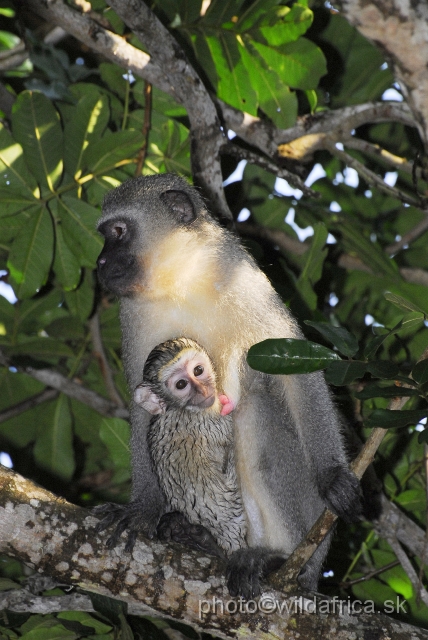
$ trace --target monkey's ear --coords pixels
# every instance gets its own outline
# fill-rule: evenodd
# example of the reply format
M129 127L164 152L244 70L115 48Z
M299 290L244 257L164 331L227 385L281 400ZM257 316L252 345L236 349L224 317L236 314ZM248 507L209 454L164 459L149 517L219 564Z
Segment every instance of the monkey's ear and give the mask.
M170 208L177 217L180 222L187 224L196 219L196 214L193 203L189 197L185 192L177 190L169 190L164 192L160 196L161 200Z
M147 411L153 415L157 415L165 413L165 406L161 399L146 385L142 384L137 386L134 392L134 401L141 406Z

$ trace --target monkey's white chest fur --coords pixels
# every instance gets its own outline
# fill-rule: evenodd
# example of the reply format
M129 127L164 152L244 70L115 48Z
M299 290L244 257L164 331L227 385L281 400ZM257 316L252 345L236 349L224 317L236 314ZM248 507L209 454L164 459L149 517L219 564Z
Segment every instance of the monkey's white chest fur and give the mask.
M148 440L151 457L162 489L171 508L185 514L191 523L204 525L212 534L221 548L228 554L247 545L245 540L246 524L241 495L238 488L233 449L233 431L232 418L228 416L214 416L208 412L199 412L197 421L194 414L183 408L183 410L169 410L163 415L154 417L149 426Z

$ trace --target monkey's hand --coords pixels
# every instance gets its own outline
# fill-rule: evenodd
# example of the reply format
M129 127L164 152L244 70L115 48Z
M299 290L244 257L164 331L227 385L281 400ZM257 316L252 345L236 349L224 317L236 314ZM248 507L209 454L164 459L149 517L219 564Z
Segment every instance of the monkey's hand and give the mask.
M157 529L157 535L160 540L166 542L173 541L190 547L199 551L202 551L225 560L225 554L219 546L210 532L203 526L190 523L184 515L177 511L164 514L160 520Z
M318 483L320 494L329 509L339 517L348 523L357 522L362 514L361 489L359 481L352 471L346 467L342 466L336 466L328 469L324 472Z
M126 552L132 552L138 533L142 533L152 540L155 535L156 528L161 514L158 508L154 508L150 509L148 503L135 501L125 505L121 505L113 503L108 503L95 507L91 512L97 517L103 517L95 529L99 532L103 531L114 523L117 523L114 531L105 544L109 548L115 547L122 533L127 529L128 533L125 549Z
M246 600L252 599L258 596L262 590L261 584L271 572L276 571L283 564L286 559L284 555L262 548L247 548L235 551L230 558L227 566L226 573L227 586L231 596L236 597L240 596Z

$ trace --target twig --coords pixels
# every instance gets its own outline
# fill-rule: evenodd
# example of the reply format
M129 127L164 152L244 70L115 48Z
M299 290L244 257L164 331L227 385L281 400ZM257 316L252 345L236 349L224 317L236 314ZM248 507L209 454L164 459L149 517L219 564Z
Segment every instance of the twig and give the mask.
M244 159L263 168L267 171L274 174L278 177L286 180L294 187L302 191L303 194L314 198L319 198L320 194L306 186L304 182L300 177L284 168L278 167L275 163L264 157L253 152L233 144L230 143L223 146L221 150L222 155L230 155L240 160Z
M310 244L306 242L301 242L288 236L285 232L277 229L272 229L251 223L236 223L236 230L242 235L266 240L281 250L285 256L290 253L294 255L302 255L309 249ZM373 273L371 269L366 265L357 257L344 253L338 256L337 265L345 269L361 271L368 273ZM405 281L428 286L428 272L418 268L403 267L398 270Z
M362 152L362 153L373 156L398 170L402 171L410 175L412 174L414 163L409 162L407 159L395 155L384 149L378 145L361 139L354 136L352 136L343 140L342 141L345 147Z
M335 141L326 137L324 144L325 148L329 150L331 154L339 158L345 163L356 170L358 174L364 178L369 185L376 187L382 192L399 200L405 203L410 204L415 207L424 210L421 201L395 187L392 187L386 184L382 178L366 167L354 157L342 150L337 148Z
M115 386L111 369L106 356L101 336L98 310L88 322L91 333L94 350L93 352L98 362L106 387L110 399L119 407L124 408L125 405Z
M306 564L337 520L337 516L326 508L307 534L305 539L298 545L281 568L277 571L269 576L269 581L275 588L287 591L296 587L297 582L297 578L302 568ZM374 460L375 454L377 450L388 430L380 428L376 428L371 431L370 435L361 451L349 467L360 480L369 464ZM388 407L391 410L400 410L409 399L401 397L392 399Z
M122 407L118 407L117 404L93 391L86 388L70 379L55 371L47 369L34 369L30 367L17 367L17 371L28 375L49 387L58 391L87 405L102 415L109 417L115 417L125 419L129 419L129 413L127 409ZM8 367L11 364L0 350L0 365Z
M0 413L0 423L4 422L12 418L45 402L55 399L60 393L54 389L45 389L45 390L1 412Z
M371 571L363 576L356 579L340 583L340 587L345 588L345 589L359 583L368 581L380 574L391 569L400 564L399 560L396 560L376 570Z
M145 80L144 89L144 96L145 100L144 107L144 119L142 131L144 140L138 156L137 165L135 173L137 177L141 175L147 154L148 148L149 134L151 126L152 95L152 85Z
M426 605L428 606L428 593L419 581L418 576L410 560L404 551L396 537L397 536L391 534L385 538L396 555L400 563L411 582L414 590L417 595L422 601Z
M102 415L109 417L116 417L126 419L130 416L127 409L119 407L113 402L69 379L57 372L47 369L33 369L28 367L23 369L18 369L46 385L60 391L66 395L79 401L89 406Z
M390 255L395 255L398 251L418 238L426 231L428 230L428 214L424 219L420 221L417 225L407 233L403 235L400 240L392 244L385 247L385 251Z
M422 583L426 561L428 544L428 508L425 515L425 522L426 526L423 553L420 559L420 566L418 578L417 601L420 597L420 590L422 586ZM424 443L424 455L425 477L425 489L426 497L428 500L428 447L427 443Z

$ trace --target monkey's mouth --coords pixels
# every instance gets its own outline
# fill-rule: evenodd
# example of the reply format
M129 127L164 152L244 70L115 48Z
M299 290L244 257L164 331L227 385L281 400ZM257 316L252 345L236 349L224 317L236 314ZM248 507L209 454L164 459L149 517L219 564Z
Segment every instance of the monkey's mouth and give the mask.
M211 407L214 404L215 400L215 396L213 393L212 395L202 398L201 402L195 403L193 405L199 409L203 409Z

